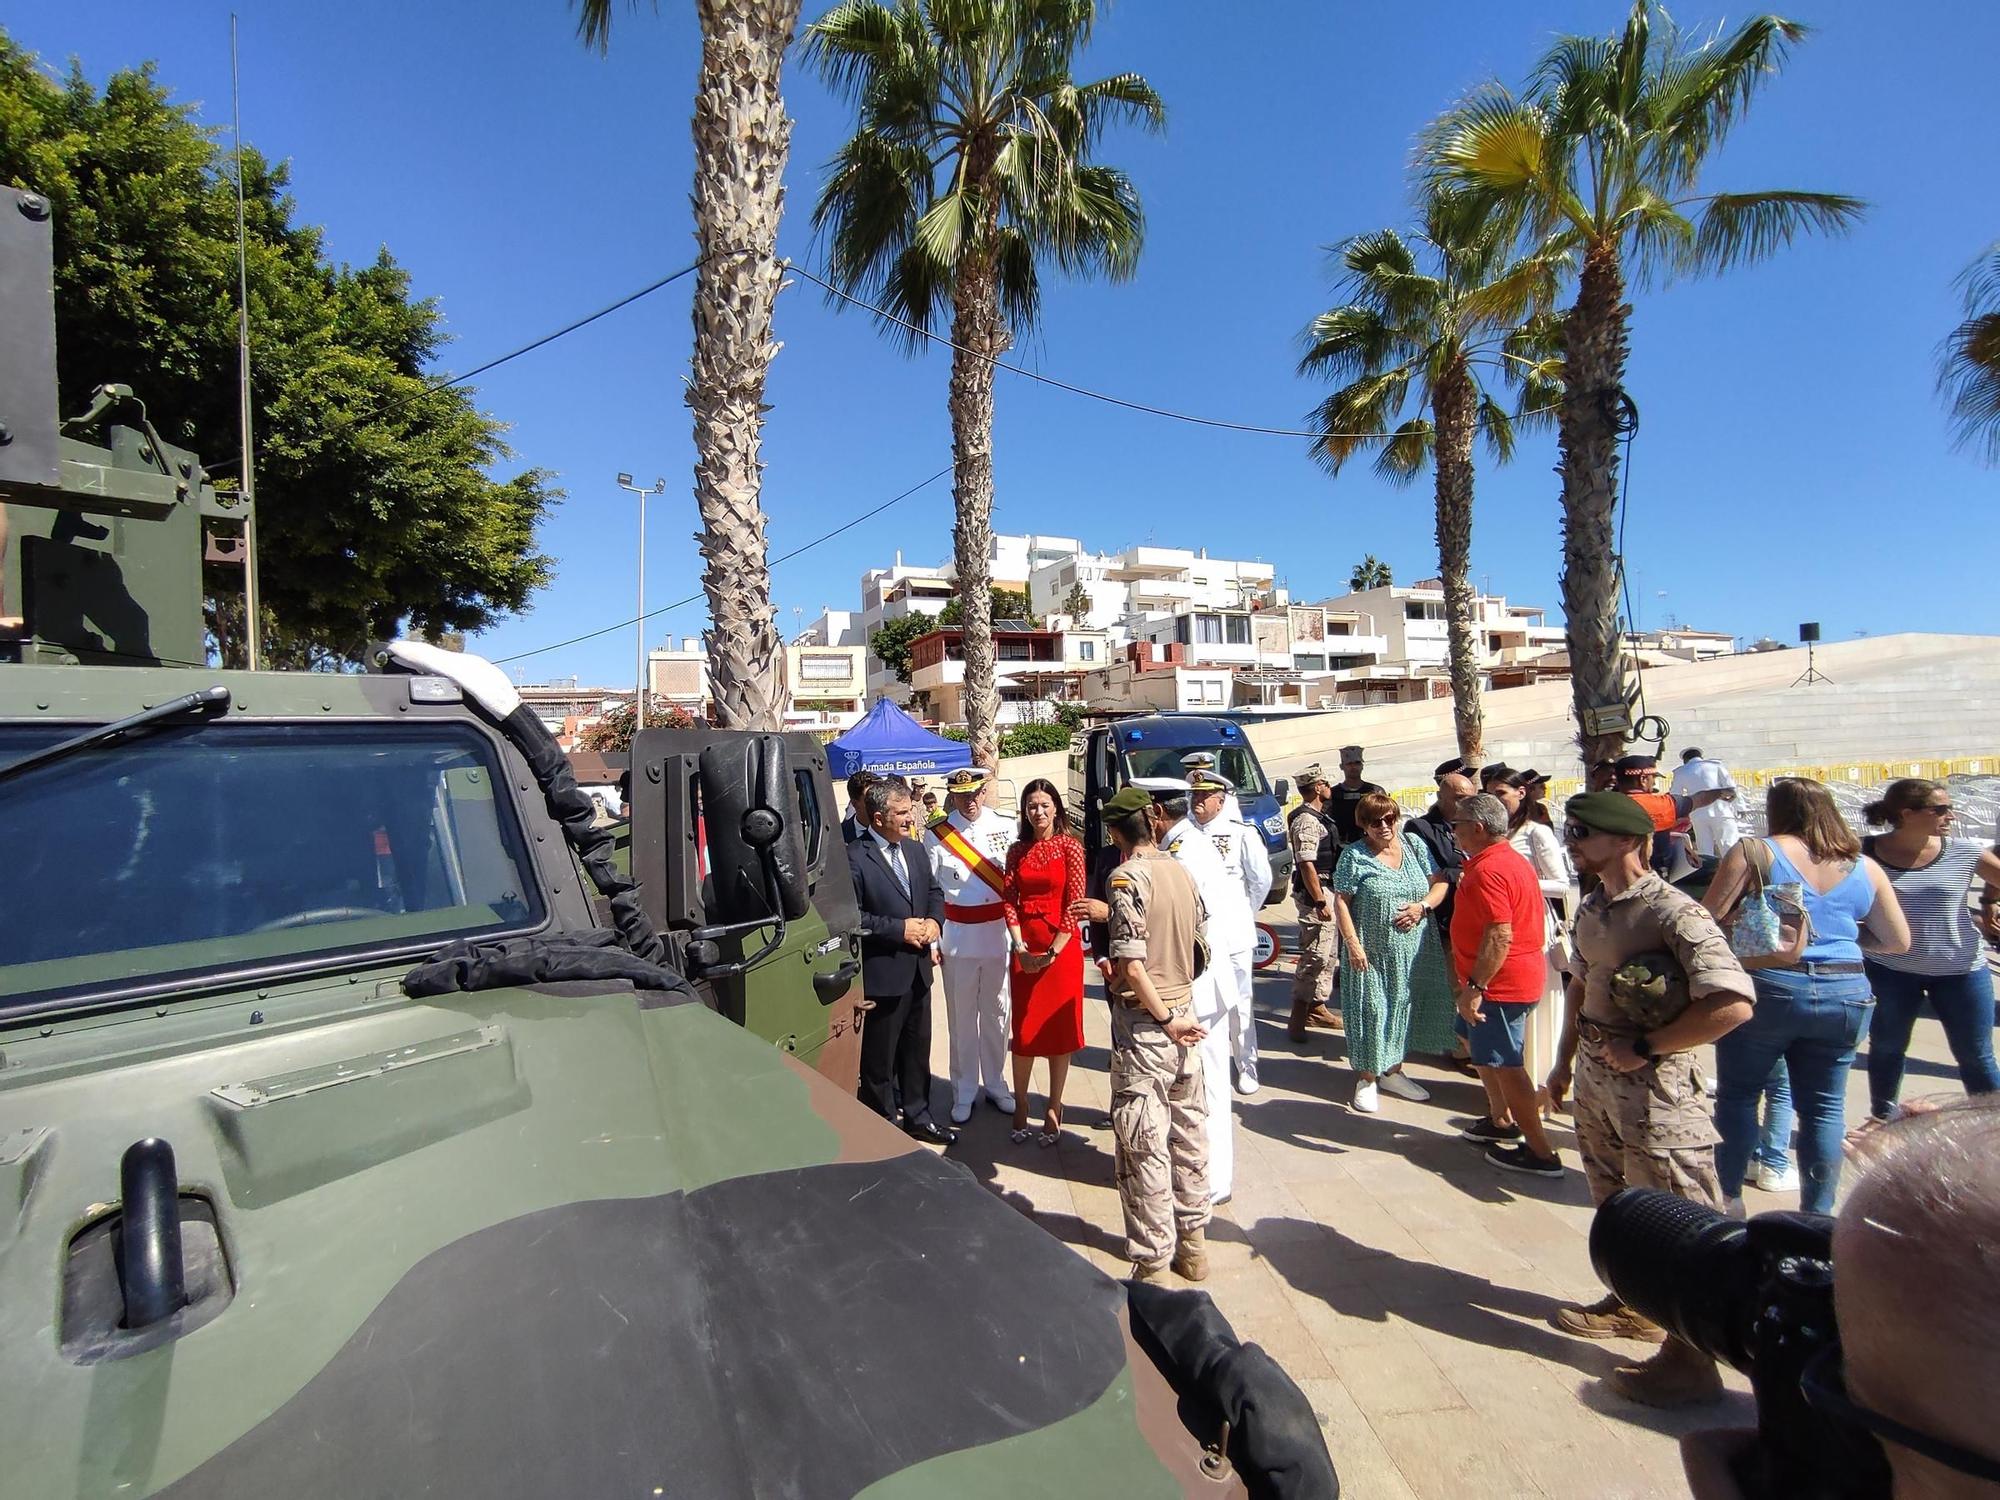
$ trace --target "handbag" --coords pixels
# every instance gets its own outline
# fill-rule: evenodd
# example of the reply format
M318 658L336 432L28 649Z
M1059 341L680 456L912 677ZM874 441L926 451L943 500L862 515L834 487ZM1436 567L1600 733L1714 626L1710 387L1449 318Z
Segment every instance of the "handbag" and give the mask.
M1787 922L1810 924L1803 906L1802 891L1789 887L1771 886L1772 855L1768 844L1761 838L1742 841L1750 880L1734 911L1729 936L1731 950L1738 958L1757 959L1790 950L1799 934L1796 925L1789 936L1785 930Z

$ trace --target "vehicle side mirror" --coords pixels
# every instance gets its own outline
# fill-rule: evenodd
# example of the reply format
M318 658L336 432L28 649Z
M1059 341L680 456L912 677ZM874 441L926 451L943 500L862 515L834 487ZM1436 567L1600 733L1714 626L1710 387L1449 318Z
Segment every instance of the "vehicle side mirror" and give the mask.
M797 794L782 738L776 735L731 735L701 750L698 763L702 808L715 906L712 915L729 924L800 919L810 904L809 870L804 833L795 816Z
M1291 784L1288 778L1277 778L1274 782L1274 797L1281 807L1289 798L1291 791Z

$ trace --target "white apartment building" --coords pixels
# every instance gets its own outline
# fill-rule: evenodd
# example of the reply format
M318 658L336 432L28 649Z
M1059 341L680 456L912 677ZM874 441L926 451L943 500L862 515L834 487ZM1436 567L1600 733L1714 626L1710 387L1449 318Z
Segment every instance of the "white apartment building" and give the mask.
M1379 637L1383 645L1376 660L1383 665L1406 665L1417 670L1445 670L1449 658L1443 584L1434 578L1410 586L1390 585L1319 601L1330 617L1345 616L1363 625L1366 636ZM1504 596L1475 596L1475 629L1482 668L1511 665L1564 647L1564 630L1547 624L1543 607L1511 604Z
M906 565L899 550L891 567L870 569L861 578L862 609L848 617L854 643L866 647L874 631L890 620L916 613L937 616L956 592L957 563L951 557L931 568ZM1030 534L995 534L988 554L992 587L1028 592L1033 571L1056 559L1077 554L1081 549L1078 539ZM886 696L907 707L912 691L870 651L868 655L867 693L871 699ZM814 623L816 628L835 613L830 611Z
M1246 610L1252 602L1281 603L1272 563L1211 558L1206 550L1141 545L1116 553L1073 553L1048 558L1035 568L1027 584L1031 609L1043 614L1061 611L1074 587L1083 587L1091 606L1078 623L1106 630L1123 639L1149 638L1133 627L1134 620L1167 617L1189 610Z
M796 636L792 644L831 647L866 646L860 630L859 615L852 611L827 608Z

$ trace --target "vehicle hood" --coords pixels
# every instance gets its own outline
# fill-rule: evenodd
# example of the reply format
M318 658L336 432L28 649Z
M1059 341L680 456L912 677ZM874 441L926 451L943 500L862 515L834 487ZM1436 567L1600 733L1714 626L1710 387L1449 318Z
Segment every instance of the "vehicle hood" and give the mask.
M1061 1476L1065 1490L1130 1495L1211 1492L1165 1383L1130 1338L1124 1290L947 1162L855 1110L825 1080L696 1003L614 983L508 989L385 1007L277 1036L247 1026L213 1045L147 1050L142 1017L102 1067L36 1067L33 1041L8 1048L0 1084L0 1348L0 1427L12 1493L206 1497L892 1494L967 1492L995 1459L975 1450L1008 1439L1010 1471ZM117 1198L120 1152L146 1135L173 1143L183 1186L213 1204L235 1292L220 1313L155 1349L93 1364L76 1364L60 1349L63 1263L72 1234Z

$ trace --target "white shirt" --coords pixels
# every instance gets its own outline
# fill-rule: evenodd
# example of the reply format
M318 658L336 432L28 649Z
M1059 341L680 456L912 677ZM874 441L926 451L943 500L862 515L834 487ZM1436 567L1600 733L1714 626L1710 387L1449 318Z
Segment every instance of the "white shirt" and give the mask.
M1572 878L1571 866L1564 848L1552 829L1531 818L1509 838L1510 845L1527 859L1536 872L1544 896L1567 899Z
M944 845L934 832L926 834L926 841L933 874L947 904L972 907L999 904L1004 892L992 888ZM996 872L1003 872L1007 854L1018 834L1016 823L989 807L983 807L970 821L955 810L946 819L975 850L989 859ZM968 923L945 919L940 947L946 957L980 958L1006 955L1010 949L1007 925L997 915L993 921Z
M1184 817L1171 827L1160 841L1160 846L1185 868L1202 900L1206 915L1203 932L1212 950L1226 951L1221 940L1223 917L1221 903L1228 899L1228 879L1216 849L1189 817Z
M1191 817L1187 820L1200 836L1208 838L1220 856L1232 895L1225 927L1225 951L1240 952L1255 946L1255 915L1273 883L1268 851L1259 833L1239 818L1230 819L1225 806L1206 825Z
M907 889L909 878L909 862L914 853L919 857L924 857L921 850L912 850L911 841L907 839L893 843L870 825L864 831L875 841L881 850L885 862L894 876L900 862L903 872L903 884Z
M1689 812L1690 828L1698 853L1707 858L1719 858L1741 839L1735 800L1719 799ZM1691 798L1700 792L1735 788L1734 780L1722 762L1701 756L1685 763L1673 773L1669 788L1672 796Z

